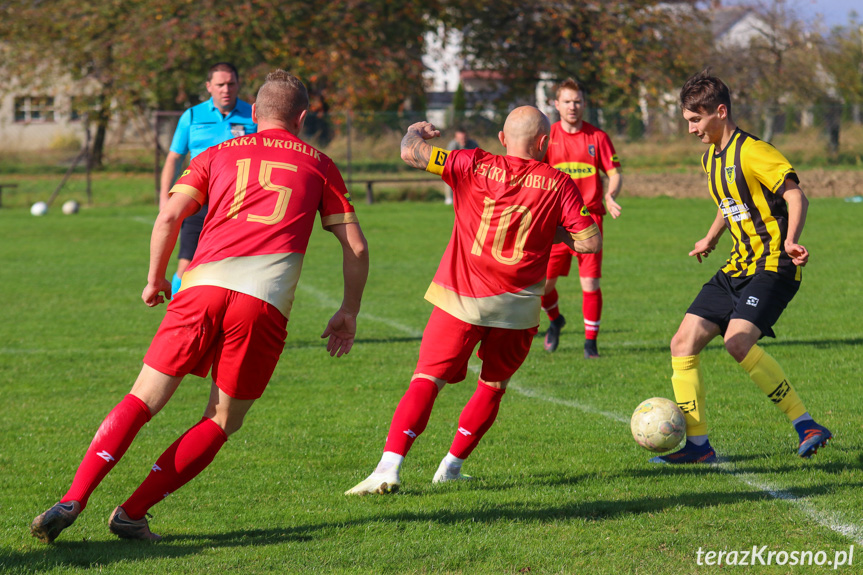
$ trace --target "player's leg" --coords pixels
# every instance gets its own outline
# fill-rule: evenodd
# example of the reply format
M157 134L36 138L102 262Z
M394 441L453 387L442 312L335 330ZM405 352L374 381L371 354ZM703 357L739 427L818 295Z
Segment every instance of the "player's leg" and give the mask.
M707 344L721 332L721 327L709 320L687 312L671 342L672 365L673 373L671 379L676 402L683 412L686 420L687 430L687 441L683 448L672 454L654 457L650 461L656 463L686 463L711 462L715 460L715 453L709 443L705 404L705 392L700 364L700 353Z
M181 436L159 457L145 480L131 496L112 513L109 524L111 531L120 537L131 539L156 540L162 538L151 532L145 515L151 507L179 489L208 467L231 434L241 427L245 416L255 400L240 400L230 397L213 382L210 398L203 418Z
M31 525L31 534L47 543L52 542L62 530L71 525L87 505L90 495L122 457L140 430L166 403L182 380L182 376L170 376L144 365L131 391L104 419L85 454L68 491L57 504L35 518Z
M149 529L145 515L151 507L198 475L211 463L230 435L237 431L255 400L262 395L272 375L284 346L286 319L275 307L257 298L232 291L209 287L191 289L181 293L181 298L190 297L202 302L218 321L220 334L211 345L217 351L211 360L205 355L204 361L213 361L213 376L210 397L202 419L183 434L159 457L145 480L133 494L113 512L109 524L113 533L121 537L135 539L158 539Z
M527 356L534 336L537 332L536 328L517 330L497 328L485 328L486 332L478 352L483 364L476 391L463 409L450 450L441 462L433 479L434 483L471 478L461 473L462 464L477 446L496 419L508 382Z
M446 383L457 383L465 378L470 355L481 337L481 328L466 323L435 307L424 331L417 367L409 386L394 412L382 456L373 473L344 494L362 494L374 493L381 494L396 492L401 484L400 471L404 458L416 439L425 429L438 393Z
M544 338L544 348L550 352L554 352L558 347L560 334L566 322L559 308L559 296L556 287L558 278L568 276L571 268L572 258L572 251L564 244L554 244L552 248L547 270L547 278L544 293L541 299L541 305L549 319L550 323Z
M603 301L599 277L580 277L583 300L583 313L585 333L584 356L587 359L598 358L599 356L597 345L597 340L600 326ZM602 255L600 254L584 254L587 255ZM580 272L582 267L580 262L579 266Z
M600 326L603 303L603 299L600 284L603 251L590 254L577 254L579 275L582 292L582 308L585 334L584 355L586 359L598 358L597 339ZM602 224L603 220L601 216L594 216L594 220L602 232L603 228Z
M727 350L748 374L753 381L788 418L794 426L799 435L798 455L807 458L814 454L832 438L831 432L814 421L782 368L775 359L756 343L763 335L775 337L772 327L778 319L799 288L799 282L783 278L775 274L757 274L742 290L725 335L725 345Z

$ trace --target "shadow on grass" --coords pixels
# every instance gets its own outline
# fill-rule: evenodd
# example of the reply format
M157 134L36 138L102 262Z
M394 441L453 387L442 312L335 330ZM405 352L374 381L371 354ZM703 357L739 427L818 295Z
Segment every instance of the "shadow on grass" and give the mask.
M433 487L418 490L414 495L426 494L423 511L386 510L377 506L365 517L345 522L324 522L315 524L231 531L220 533L166 535L163 541L156 543L121 541L80 541L61 539L52 545L19 551L0 550L0 568L16 571L36 571L61 568L101 568L116 563L191 556L201 554L214 547L226 548L301 543L313 540L318 532L347 528L357 528L366 524L388 521L430 524L494 523L516 521L555 521L577 519L595 521L662 512L668 509L684 507L695 509L769 500L773 497L763 490L698 492L632 499L569 501L551 505L531 502L505 502L491 507L484 505L475 509L459 510L446 509L445 503L433 506L435 493L443 490ZM782 492L801 498L830 494L837 489L853 489L863 487L863 483L838 482L786 489ZM707 466L658 467L654 470L639 471L633 475L657 476L670 471L676 475L692 476L727 473L718 468ZM571 477L549 474L525 479L528 483L540 485L576 485L584 481L598 479L594 473ZM497 484L479 481L457 485L458 489L502 490L509 487L508 483ZM401 499L408 493L392 496Z

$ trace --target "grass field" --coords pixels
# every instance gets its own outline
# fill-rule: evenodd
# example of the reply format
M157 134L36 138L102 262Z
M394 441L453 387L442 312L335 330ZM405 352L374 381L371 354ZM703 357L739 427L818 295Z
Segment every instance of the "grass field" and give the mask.
M41 219L30 216L25 207L0 210L0 278L5 302L0 317L0 573L609 573L678 574L727 572L729 568L698 565L698 550L824 551L827 561L855 546L854 565L838 571L856 572L863 553L863 433L858 379L863 363L859 300L863 278L861 211L863 206L834 199L813 199L803 241L813 254L800 292L776 327L779 338L763 345L782 364L812 413L835 433L835 441L809 462L795 457L796 433L717 342L703 352L713 443L724 462L714 466L656 467L630 437L628 418L635 406L648 396L671 396L668 342L690 300L722 261L719 254L700 265L685 254L711 223L716 209L708 200L625 199L623 219L607 222L601 360L582 360L578 287L574 278L560 282L562 311L573 318L555 355L544 353L539 339L504 398L498 420L464 468L478 480L460 485L431 485L431 477L450 444L461 408L475 389L475 374L440 393L430 424L405 461L402 492L390 497L347 497L341 494L369 473L379 458L392 412L409 381L430 307L422 298L449 236L452 214L441 203L357 205L371 248L372 267L355 347L348 357L330 359L319 336L341 297L340 251L334 238L316 229L305 264L283 356L268 390L203 475L152 509L151 527L166 538L158 544L119 541L107 531L108 513L132 492L167 445L200 418L210 384L192 375L161 414L145 427L124 458L93 495L85 513L49 547L29 537L28 522L63 495L99 422L129 389L165 308L147 309L139 298L146 279L149 234L155 209L144 206L99 206L65 217L56 209ZM761 573L821 573L833 567L773 565L738 570Z

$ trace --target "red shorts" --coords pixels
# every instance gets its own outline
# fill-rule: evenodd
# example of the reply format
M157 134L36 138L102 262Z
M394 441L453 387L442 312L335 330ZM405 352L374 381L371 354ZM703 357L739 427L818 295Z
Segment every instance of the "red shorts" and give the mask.
M571 268L572 259L573 253L578 258L578 269L580 277L601 278L602 251L597 253L585 254L573 252L565 244L561 243L552 245L551 254L547 269L547 278L554 278L564 276L568 276ZM603 229L603 217L600 215L590 214L597 224L601 233Z
M481 341L477 356L483 361L480 377L485 382L499 382L509 379L519 368L527 356L532 342L537 331L537 327L526 329L509 329L480 326L467 323L435 307L424 331L416 371L428 375L441 379L449 383L456 383L465 379L471 354L477 343Z
M184 376L189 373L205 378L212 365L213 379L219 388L232 398L244 400L260 398L269 381L285 344L287 319L272 305L252 296L214 286L197 286L178 292L167 308L166 314L143 360L145 364L169 376Z

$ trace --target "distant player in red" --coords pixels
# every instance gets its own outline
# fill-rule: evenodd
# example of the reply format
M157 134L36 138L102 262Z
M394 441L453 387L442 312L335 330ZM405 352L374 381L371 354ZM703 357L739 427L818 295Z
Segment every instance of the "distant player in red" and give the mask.
M266 387L284 347L286 328L302 263L317 213L324 227L335 235L343 247L344 300L323 333L330 355L348 354L354 341L357 316L368 271L367 245L340 173L330 159L299 139L308 106L306 87L295 77L280 70L271 73L258 93L253 113L259 133L228 140L198 155L172 189L170 198L160 212L151 235L149 279L141 298L151 308L171 298L171 282L164 277L183 219L210 203L198 249L144 359L144 366L129 394L105 418L86 453L67 494L55 505L32 521L31 533L49 544L79 516L94 489L121 458L143 425L162 409L187 373L205 377L212 366L213 381L204 417L166 450L135 494L112 512L108 527L121 538L158 540L145 519L148 509L206 469L230 435L239 429L247 412Z
M449 151L434 147L425 141L441 135L428 121L410 125L401 143L402 158L411 166L441 175L454 191L455 220L452 236L425 298L435 306L423 335L417 367L408 389L395 411L382 457L374 472L346 494L389 493L400 487L400 467L415 438L426 428L436 396L445 384L461 382L466 376L469 358L478 343L482 367L476 391L462 412L453 444L433 478L433 483L470 478L461 473L462 464L494 422L506 385L526 357L537 330L550 246L557 238L579 252L595 252L601 248L601 235L571 178L539 161L546 151L550 126L547 117L534 107L520 107L510 114L499 137L508 154L502 157L478 149Z
M555 105L561 119L551 127L550 144L544 162L570 175L577 185L587 207L601 231L603 227L603 215L607 212L615 219L621 214L621 208L615 199L620 191L622 183L620 164L611 140L605 132L582 120L586 104L583 88L571 77L557 87ZM598 335L603 301L600 287L602 251L595 253L577 253L578 269L583 296L583 312L585 333L584 358L599 357L596 340ZM558 276L568 276L571 266L573 253L565 244L556 244L552 249L545 292L541 306L548 316L550 324L545 336L544 348L553 353L558 347L560 333L566 322L559 309L556 285ZM604 194L605 206L603 202L603 184L600 172L606 173L609 180L608 191Z

